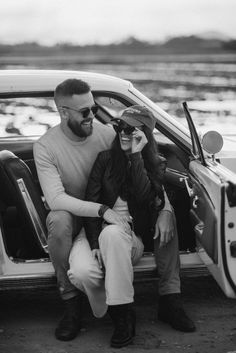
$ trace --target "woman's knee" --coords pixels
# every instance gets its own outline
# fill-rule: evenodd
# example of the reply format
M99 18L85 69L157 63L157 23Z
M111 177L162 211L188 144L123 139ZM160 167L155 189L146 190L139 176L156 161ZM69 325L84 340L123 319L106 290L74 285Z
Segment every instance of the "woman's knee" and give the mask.
M68 274L69 279L73 284L77 283L81 283L82 286L84 286L84 284L88 284L87 285L92 282L93 272L91 267L87 264L80 264L76 263L78 264L71 264Z
M118 225L107 225L102 231L99 236L99 244L101 245L105 243L106 244L110 244L113 246L119 246L119 244L122 244L125 238L124 237L124 230Z

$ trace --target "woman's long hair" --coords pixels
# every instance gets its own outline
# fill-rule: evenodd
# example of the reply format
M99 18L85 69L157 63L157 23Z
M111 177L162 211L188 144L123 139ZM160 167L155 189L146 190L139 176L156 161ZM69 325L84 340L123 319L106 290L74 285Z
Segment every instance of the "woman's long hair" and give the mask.
M121 149L118 132L112 144L111 151L111 174L110 176L112 180L113 186L118 192L119 196L124 200L127 200L127 183L128 175L127 170L128 164L128 160L124 152L122 149Z
M119 196L123 199L127 201L127 196L129 184L128 165L129 161L125 153L121 148L120 144L119 135L117 134L113 142L111 149L112 164L111 169L111 174L110 176L113 181L113 185L118 191ZM148 142L144 147L141 153L144 161L144 165L150 179L153 184L158 195L163 199L162 183L162 179L159 173L159 166L162 161L158 153L158 148L152 132L147 126L143 126L143 131L147 138Z

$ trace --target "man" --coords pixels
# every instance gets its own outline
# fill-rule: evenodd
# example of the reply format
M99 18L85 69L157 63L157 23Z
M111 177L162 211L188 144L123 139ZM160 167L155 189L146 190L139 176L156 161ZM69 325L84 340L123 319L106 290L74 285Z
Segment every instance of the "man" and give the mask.
M89 173L98 153L108 148L114 137L114 133L112 129L97 123L93 125L93 120L97 110L89 85L85 81L74 79L67 79L56 87L54 98L61 120L60 124L47 131L34 145L34 156L40 183L47 203L51 211L47 217L48 239L48 246L51 259L54 266L60 293L65 305L65 312L55 332L57 339L62 340L71 340L76 336L80 328L81 310L81 294L68 280L67 272L69 268L68 261L73 239L80 231L82 227L82 217L103 217L108 223L121 224L125 227L129 227L126 221L120 216L103 205L91 202L83 201Z

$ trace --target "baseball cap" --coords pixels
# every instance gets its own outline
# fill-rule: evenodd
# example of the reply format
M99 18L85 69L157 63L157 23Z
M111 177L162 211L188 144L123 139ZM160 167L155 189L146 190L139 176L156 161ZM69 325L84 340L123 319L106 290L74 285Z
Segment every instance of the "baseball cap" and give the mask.
M152 112L145 107L145 106L138 105L134 105L124 109L120 118L115 118L110 120L115 121L123 121L126 123L131 126L138 127L144 125L148 127L151 131L153 131L155 126L155 118Z

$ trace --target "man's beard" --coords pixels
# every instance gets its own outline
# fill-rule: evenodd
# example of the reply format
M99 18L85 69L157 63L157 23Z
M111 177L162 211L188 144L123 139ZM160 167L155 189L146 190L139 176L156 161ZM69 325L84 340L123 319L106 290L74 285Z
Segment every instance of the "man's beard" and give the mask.
M87 137L91 135L93 131L92 121L91 124L92 125L87 125L83 126L83 123L88 122L84 120L80 123L76 122L77 121L72 121L69 119L67 123L68 126L75 135L82 138L83 137Z

